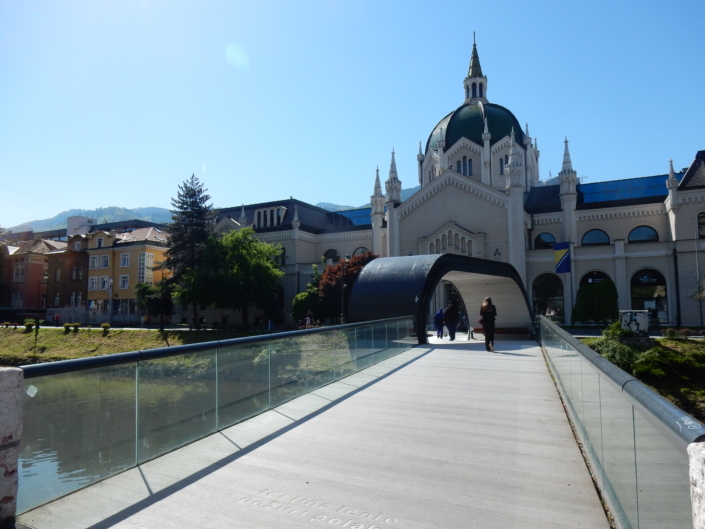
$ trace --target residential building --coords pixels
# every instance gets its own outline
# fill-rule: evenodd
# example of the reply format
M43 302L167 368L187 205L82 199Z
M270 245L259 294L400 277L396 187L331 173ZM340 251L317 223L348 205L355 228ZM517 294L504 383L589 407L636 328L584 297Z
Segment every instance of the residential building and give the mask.
M47 306L47 320L54 322L58 313L60 323L73 322L84 323L88 321L87 310L88 269L89 259L86 249L86 235L70 235L65 249L48 253Z

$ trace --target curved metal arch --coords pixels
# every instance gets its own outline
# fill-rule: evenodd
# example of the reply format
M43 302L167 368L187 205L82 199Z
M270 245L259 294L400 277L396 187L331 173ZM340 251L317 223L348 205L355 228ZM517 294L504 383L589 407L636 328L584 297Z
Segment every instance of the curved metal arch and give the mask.
M426 327L431 298L438 283L443 279L452 282L459 292L468 311L469 324L473 325L474 317L479 317L479 308L485 296L491 296L498 310L497 327L525 327L531 329L533 320L528 297L519 275L513 266L507 263L451 254L383 258L376 259L365 266L357 278L351 293L348 309L348 322L361 322L413 314L415 318L419 343L426 343Z

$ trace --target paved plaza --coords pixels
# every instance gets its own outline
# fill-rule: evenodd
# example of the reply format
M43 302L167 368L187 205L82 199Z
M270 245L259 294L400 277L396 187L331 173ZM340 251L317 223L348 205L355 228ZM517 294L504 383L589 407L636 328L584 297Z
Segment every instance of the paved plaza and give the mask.
M459 335L458 342L438 341L414 349L179 450L20 516L19 523L36 529L121 528L147 529L194 528L319 528L342 527L349 529L512 528L608 528L607 520L539 348L535 342L498 341L496 353L485 352L483 343Z

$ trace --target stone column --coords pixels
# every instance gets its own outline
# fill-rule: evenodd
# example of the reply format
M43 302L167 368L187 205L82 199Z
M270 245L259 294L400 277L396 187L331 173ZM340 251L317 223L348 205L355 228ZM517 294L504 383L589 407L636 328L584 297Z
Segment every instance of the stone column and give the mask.
M705 529L705 442L690 443L687 449L689 458L691 499L694 529Z
M22 430L22 411L23 373L22 369L0 367L0 524L14 519L16 510L18 486L18 467L19 447Z

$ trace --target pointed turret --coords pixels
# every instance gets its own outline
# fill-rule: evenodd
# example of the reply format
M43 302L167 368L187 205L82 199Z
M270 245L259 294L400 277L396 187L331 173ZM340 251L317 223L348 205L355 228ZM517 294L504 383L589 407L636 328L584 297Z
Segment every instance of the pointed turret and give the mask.
M294 215L292 222L292 227L297 230L300 228L300 222L298 214L298 206L296 205L295 204Z
M515 140L515 133L512 126L510 137L510 146L508 162L505 166L506 184L506 188L515 187L522 187L523 166L519 152L518 152Z
M244 206L244 202L242 205L240 217L239 222L242 227L244 227L247 223L247 219Z
M422 144L420 140L419 143L419 150L417 155L418 169L418 180L420 185L423 185L423 162L425 158L425 157L422 151Z
M393 149L392 154L388 179L385 183L386 193L386 202L397 204L401 203L401 183L398 178L395 160L395 153Z
M667 180L667 189L669 189L669 195L671 189L675 190L678 186L679 183L675 176L675 172L673 166L673 162L671 158L669 161L669 176Z
M573 171L571 159L568 145L569 143L566 136L565 143L563 160L562 169L561 173L568 171Z
M384 209L385 197L382 190L379 174L379 169L377 166L376 172L376 176L373 195L371 197L372 214L384 214Z
M480 63L479 56L475 42L473 42L473 46L468 74L464 81L465 102L470 102L481 101L486 103L487 77L483 75ZM474 41L474 33L473 38Z

